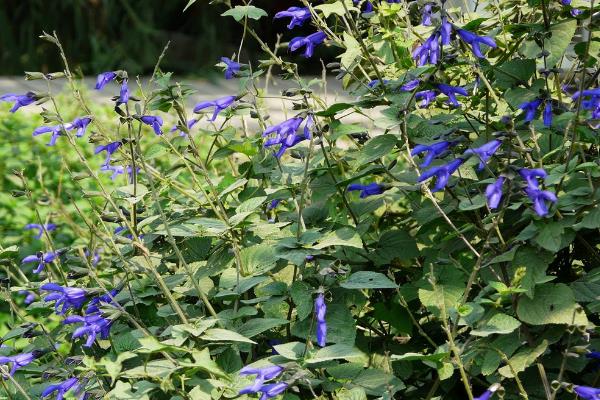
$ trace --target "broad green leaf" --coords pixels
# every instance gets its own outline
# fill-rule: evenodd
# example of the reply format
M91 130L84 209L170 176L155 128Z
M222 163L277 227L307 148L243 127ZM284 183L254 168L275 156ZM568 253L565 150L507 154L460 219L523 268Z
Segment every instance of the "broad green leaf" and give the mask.
M292 360L296 360L301 358L305 352L306 348L306 344L299 342L290 342L283 344L279 345L275 345L274 348L278 354L288 359Z
M229 342L242 342L255 344L257 343L248 338L236 332L225 329L217 328L213 328L208 330L200 337L204 340L209 341L213 341L222 342L222 341Z
M391 263L396 259L403 260L408 260L418 256L419 252L415 239L408 234L407 232L402 230L393 229L384 232L380 237L377 248L368 256L378 265L383 265Z
M346 10L344 7L344 3L342 3L342 0L340 0L333 3L314 6L314 9L318 10L322 12L325 18L327 18L333 14L343 16L346 14ZM351 1L344 0L346 3L346 8L350 11L357 11L358 9L354 7Z
M251 338L261 333L269 330L276 327L289 323L289 321L285 319L273 318L254 318L249 320L237 329L237 332L246 337Z
M396 136L388 134L377 136L368 141L361 149L356 161L360 166L367 164L384 156L389 154L393 149L397 142Z
M518 304L517 310L517 314L520 320L526 323L533 325L564 324L587 325L587 318L584 311L578 311L578 306L574 298L572 290L565 284L548 284L540 286L536 290L533 299L525 297L521 298Z
M471 335L485 337L494 334L507 334L512 332L518 328L521 324L518 320L506 314L498 313L493 316L481 326L476 329L471 331Z
M355 273L354 273L346 280L339 284L340 286L347 289L396 289L398 286L383 274L381 273L369 271L360 271Z
M498 68L494 69L494 73L498 87L505 89L527 82L532 77L535 72L536 64L534 59L515 59L503 63Z
M251 247L246 247L241 250L240 255L243 270L247 275L254 276L263 274L272 269L276 266L277 257L276 254L275 249L272 245L266 244L259 244Z
M510 378L514 378L514 373L518 373L522 372L536 361L536 359L544 353L548 346L548 342L545 340L535 348L528 348L517 353L517 354L510 358L507 365L499 369L498 372L505 377Z
M349 361L361 361L367 359L367 355L354 346L345 344L336 344L319 349L313 357L305 361L309 364L315 364L321 362L333 360L342 359Z
M343 35L344 45L346 49L344 53L339 56L341 65L347 70L351 72L354 68L354 65L357 59L359 59L361 55L361 51L360 46L357 40L351 35L344 31ZM322 5L316 7L326 6L326 4Z
M354 229L349 227L344 227L346 228L341 228L333 232L330 232L323 237L319 242L319 243L313 246L314 249L323 249L327 247L334 246L344 246L358 248L362 248L362 243L359 235Z
M251 19L258 20L264 16L268 16L267 12L260 8L253 6L242 6L238 5L233 8L221 14L221 16L232 16L236 21L240 21L246 17Z
M309 285L302 281L295 281L291 286L289 290L291 296L294 303L296 307L296 311L298 320L303 320L310 315L313 307L313 296L312 298L313 288Z

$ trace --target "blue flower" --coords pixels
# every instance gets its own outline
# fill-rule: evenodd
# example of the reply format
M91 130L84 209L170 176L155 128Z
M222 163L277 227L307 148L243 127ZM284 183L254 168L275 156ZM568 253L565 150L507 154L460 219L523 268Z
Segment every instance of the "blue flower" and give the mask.
M497 46L495 42L492 38L479 36L469 31L462 29L457 29L456 31L459 36L463 41L471 46L472 52L476 57L481 58L485 58L481 51L481 44L484 44L492 48L496 48Z
M145 124L152 127L156 135L162 135L162 133L161 128L163 124L163 119L159 116L154 116L146 115L140 117L140 121Z
M430 103L437 97L438 93L437 91L433 90L423 90L425 91L420 91L415 94L415 99L417 100L421 99L422 100L420 106L423 108L429 106Z
M271 201L267 208L267 211L269 211L276 208L282 200L280 199L275 199Z
M574 392L580 397L584 400L599 400L600 398L600 389L591 387L583 386L575 386L574 388Z
M131 166L127 166L126 168L123 166L102 165L99 171L107 171L112 172L111 179L112 180L114 181L118 176L124 174L126 171L128 175L130 184L133 184L133 170ZM137 173L139 173L141 168L137 167Z
M436 85L439 91L444 94L448 97L448 103L449 103L459 108L460 104L456 98L456 94L464 96L468 96L468 92L462 87L457 87L440 83Z
M110 72L106 72L100 73L97 77L97 81L95 87L96 90L102 90L106 84L113 80L117 77L116 73L112 71L108 71Z
M319 293L315 301L314 306L316 317L317 326L316 330L317 344L322 347L326 346L327 331L326 314L327 307L326 307L324 295L323 293Z
M52 127L48 126L44 126L36 128L33 132L32 136L35 137L45 133L51 133L51 138L47 145L48 146L54 146L63 129L67 129L67 125L57 125Z
M180 135L178 136L184 137L188 135L183 131L184 130L179 129L177 125L175 125L171 128L170 133L175 132L179 130L180 131ZM191 119L187 121L187 126L188 130L189 130L200 120L196 119Z
M34 300L35 302L35 297L36 297L34 293L26 290L20 290L18 293L26 296L24 300L24 304L27 305L31 304Z
M387 189L382 185L374 182L367 185L355 184L349 184L347 190L350 191L360 191L360 198L365 198L372 195L378 195L383 193Z
M519 173L526 182L528 187L534 189L539 189L539 184L536 178L545 178L548 174L542 169L534 169L520 168Z
M85 256L89 259L90 255L92 256L91 261L92 266L96 267L101 258L100 256L100 252L102 249L103 248L99 248L94 250L94 251L92 255L88 249L87 248L84 252Z
M441 36L441 41L442 45L446 45L450 44L453 27L454 26L448 22L446 17L442 17L442 23L440 28Z
M454 146L457 143L453 141L442 141L429 145L425 145L421 144L414 147L414 148L411 152L411 156L415 156L424 152L428 152L423 162L419 167L426 167L430 165L432 161L436 158L444 155L450 147Z
M215 100L209 101L204 101L197 104L196 105L193 111L195 113L199 113L200 110L211 107L214 107L214 112L212 117L209 121L215 121L219 113L232 105L236 99L236 96L227 96Z
M436 192L444 189L448 183L450 177L460 166L464 161L464 159L458 158L446 164L437 167L433 167L426 171L422 172L421 176L418 178L418 182L420 183L426 180L435 176L436 178L436 183L432 191L432 192Z
M11 364L11 368L9 374L12 377L18 369L27 365L31 363L35 358L33 353L24 353L13 356L0 356L0 364Z
M58 315L63 315L70 309L80 309L86 301L86 290L79 288L67 287L63 287L55 283L48 283L41 286L40 289L53 292L48 295L44 298L44 301L55 301L55 310ZM61 310L59 312L59 306L62 306Z
M84 314L89 315L94 314L100 312L99 305L103 304L114 305L114 306L118 305L114 299L118 294L120 290L116 288L108 293L94 298L89 302Z
M466 155L475 154L479 157L480 161L478 168L480 171L484 168L486 163L498 149L501 146L502 142L496 139L489 142L477 148L473 149L468 149L464 154Z
M91 118L87 117L80 117L82 118L77 118L71 122L70 127L70 129L77 129L76 133L76 137L81 137L85 134L87 127L90 123L91 122Z
M86 343L82 346L87 347L91 347L95 341L98 335L105 340L109 338L112 321L101 316L100 313L97 313L86 316L72 315L64 319L63 324L83 323L83 325L76 329L73 333L72 337L74 340L83 336L87 336Z
M292 29L296 26L303 26L304 22L310 19L311 17L310 11L308 7L291 7L286 10L276 13L274 17L276 19L282 18L291 17L290 23L287 26L288 29Z
M55 260L60 255L58 252L54 252L50 251L45 253L40 252L36 254L25 257L20 263L23 264L34 262L38 262L38 267L32 271L36 274L41 272L46 264L49 264Z
M37 230L38 232L34 237L35 239L39 239L43 236L44 229L49 232L52 231L56 230L57 226L58 225L50 223L44 225L32 223L30 224L25 225L24 230Z
M590 351L590 352L586 354L586 358L593 359L600 359L600 352L598 351Z
M415 49L412 54L412 58L417 61L417 66L423 66L427 64L437 64L439 57L440 51L438 41L440 34L438 31L435 31L424 43L416 48Z
M371 88L372 89L380 85L381 83L378 79L374 79L376 80L373 80L368 83L367 82L367 87ZM388 82L389 84L389 80L385 79L383 79L383 83L384 87Z
M489 400L497 390L500 386L500 385L496 383L491 386L480 396L473 399L474 400Z
M432 13L432 8L434 4L432 3L426 3L423 8L422 15L422 25L427 26L431 26L432 24L432 19L431 21Z
M71 390L75 393L79 392L81 390L81 386L79 385L79 381L76 377L72 377L59 384L51 385L46 388L41 395L42 397L46 397L55 392L57 393L56 400L63 400L64 396L67 392Z
M548 214L548 210L546 202L557 203L557 198L555 194L551 192L530 187L524 189L526 193L533 203L535 212L540 216L544 217Z
M576 17L582 14L583 12L584 11L576 8L572 8L570 11L570 14L574 17Z
M13 107L9 111L13 113L17 111L20 108L31 104L35 102L38 98L36 94L32 92L27 93L22 95L16 94L7 94L0 96L0 101L10 102L14 102Z
M233 78L239 73L241 68L241 64L230 59L226 57L221 57L221 62L222 62L226 65L225 74L225 78L228 80Z
M267 400L272 398L284 392L288 388L288 384L284 382L280 382L274 384L264 385L261 389L262 394L259 400Z
M295 37L290 41L288 46L290 51L294 52L302 47L305 47L304 57L309 58L313 56L315 46L323 43L326 38L326 33L318 31L305 37Z
M541 99L536 99L534 100L529 102L525 102L521 104L518 108L524 111L526 115L525 116L525 122L529 122L533 120L537 111L538 107L541 105L542 101Z
M405 83L404 85L400 86L400 89L404 91L411 91L415 89L419 86L421 82L420 79L414 79Z
M239 371L239 375L243 376L250 375L256 375L254 383L250 386L244 388L240 390L239 394L247 394L256 393L262 390L265 381L275 378L283 372L284 368L277 365L267 367L263 368L254 368L247 366L243 368Z
M76 119L69 123L61 124L53 126L44 126L36 128L33 132L33 136L35 137L45 133L52 133L50 142L46 145L51 146L55 146L56 141L63 131L69 131L77 128L76 135L78 137L82 137L85 133L87 127L91 121L91 118L87 117L81 117Z
M491 210L497 209L503 196L502 189L504 181L504 177L499 177L494 183L490 184L486 187L485 195L486 195L488 205Z
M115 141L117 142L112 142L106 145L101 145L96 147L94 153L95 154L105 151L107 155L104 164L103 162L103 166L108 166L111 160L111 156L117 151L122 144L120 141Z
M130 97L130 93L128 87L128 82L125 78L122 83L121 85L120 94L118 98L116 103L117 105L122 104L124 104L128 102Z
M550 101L547 101L546 104L543 114L543 121L545 126L547 127L551 127L552 123L553 115L552 110L552 106Z
M307 124L302 135L298 135L297 132L304 119L300 117L295 117L273 126L269 127L263 132L262 136L265 137L276 133L276 136L266 140L263 145L265 148L280 144L280 147L275 156L279 158L283 155L285 151L303 140L310 139L310 128L308 128L309 122L307 118Z

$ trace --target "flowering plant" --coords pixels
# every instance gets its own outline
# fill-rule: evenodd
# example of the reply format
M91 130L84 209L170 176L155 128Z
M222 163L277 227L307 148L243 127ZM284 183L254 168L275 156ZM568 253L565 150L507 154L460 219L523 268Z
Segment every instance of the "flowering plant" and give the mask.
M49 145L65 156L63 173L73 187L74 213L68 213L60 186L44 189L51 201L40 203L41 191L32 190L30 176L20 170L15 194L36 211L23 234L31 241L31 229L38 230L36 250L14 245L0 248L9 286L2 293L12 309L0 352L5 390L13 396L131 399L310 398L468 398L598 399L596 336L600 293L596 261L600 259L597 140L600 99L594 2L502 1L453 7L449 3L428 1L303 1L272 16L256 6L217 2L244 28L244 37L258 41L267 56L259 62L225 54L218 65L227 79L239 81L239 91L187 106L190 90L160 69L161 55L150 81L135 80L122 70L100 72L95 89L114 94L109 115L98 115L89 105L55 34L41 36L56 45L66 65L60 74L27 73L29 78L46 81L48 92L2 95L9 112L22 112L44 102L44 124L32 134L52 133ZM293 58L323 59L326 46L337 50L337 60L323 60L323 76L333 73L353 100L334 102L324 95L327 78L306 81ZM265 89L276 74L289 82L279 97L287 117L270 118L264 102L270 96ZM78 106L72 117L64 116L52 90L52 79L65 77ZM254 32L253 25L273 18L287 33L274 45Z

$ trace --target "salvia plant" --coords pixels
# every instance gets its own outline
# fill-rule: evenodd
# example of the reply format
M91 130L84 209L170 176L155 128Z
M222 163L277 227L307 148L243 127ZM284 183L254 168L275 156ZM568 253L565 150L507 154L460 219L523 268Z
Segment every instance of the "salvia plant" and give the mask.
M44 33L41 38L55 44L65 70L49 74L28 71L26 78L45 81L47 91L2 94L7 114L41 110L42 124L29 132L31 146L40 144L63 161L43 174L16 168L11 177L16 214L28 212L19 243L0 248L3 298L7 305L0 354L4 399L310 399L600 399L600 317L600 166L598 162L600 111L598 8L594 0L502 0L489 2L304 0L271 16L255 5L213 1L244 28L239 51L247 41L256 41L266 55L259 61L225 53L217 63L225 78L239 82L239 91L195 104L189 101L192 89L161 69L164 49L149 80L131 76L124 70L100 71L94 89L112 105L104 114L88 101L84 84L72 71L57 35ZM293 61L299 55L323 66L322 78L306 78ZM340 79L348 100L338 103L325 96L327 78ZM256 35L255 24L280 23L282 34L276 41ZM55 80L65 81L72 96L66 111L56 92ZM280 100L284 117L269 116L265 99ZM275 76L285 81L283 90L266 89Z

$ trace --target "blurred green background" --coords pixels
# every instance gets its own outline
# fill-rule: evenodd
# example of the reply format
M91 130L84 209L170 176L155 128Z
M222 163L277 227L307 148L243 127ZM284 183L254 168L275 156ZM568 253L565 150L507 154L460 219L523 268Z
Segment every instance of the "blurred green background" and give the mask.
M94 75L100 71L115 69L125 69L134 74L143 74L151 71L158 56L166 43L171 40L170 50L163 63L163 69L182 74L200 76L206 75L210 71L215 72L213 67L221 56L230 56L237 50L243 29L231 18L219 17L227 9L221 4L209 4L209 0L199 0L184 13L183 9L189 0L0 0L0 75L20 75L25 71L53 72L61 69L60 61L52 45L37 38L44 31L56 31L64 46L71 63L87 75ZM277 32L285 32L285 21L265 20L255 26L260 35L269 43L273 45ZM257 0L253 4L266 10L271 17L277 11L298 3L294 1L280 0ZM253 41L247 40L242 60L258 55L259 50ZM306 27L285 35L284 40L315 29Z

